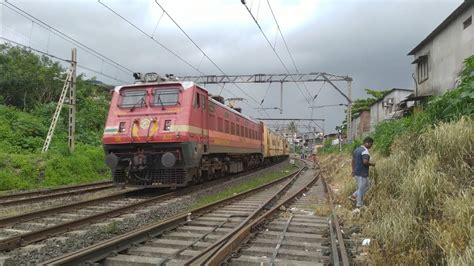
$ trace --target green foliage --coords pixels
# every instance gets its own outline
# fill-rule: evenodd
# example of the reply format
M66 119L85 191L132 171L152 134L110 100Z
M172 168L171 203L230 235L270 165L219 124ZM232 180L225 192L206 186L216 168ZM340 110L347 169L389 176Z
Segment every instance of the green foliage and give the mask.
M356 114L364 110L369 110L371 105L377 101L381 99L387 94L391 91L389 90L377 90L365 89L366 93L371 96L371 97L364 99L358 99L352 102L352 114Z
M445 93L444 95L433 98L426 105L423 112L416 113L410 116L395 120L383 122L377 125L373 136L375 141L375 150L385 155L390 154L390 148L395 139L405 134L419 134L436 125L441 122L457 121L463 116L472 116L474 112L474 55L465 60L465 68L462 74L460 83L458 87Z
M472 168L472 152L474 148L474 121L469 118L461 118L456 122L442 123L419 134L404 134L392 144L393 153L388 157L377 160L377 166L370 174L376 181L367 196L368 207L362 218L365 225L364 234L375 240L369 256L374 265L382 264L389 256L391 263L398 265L425 265L453 263L453 265L473 265L474 259L472 255L474 230L472 226L473 216L472 207L474 203L472 180L474 172Z
M24 49L14 48L4 45L0 45L0 101L0 190L37 188L93 181L111 177L104 163L104 155L101 146L101 138L109 104L110 96L108 90L93 84L90 80L85 80L81 74L77 78L76 150L73 154L69 153L67 146L67 126L68 116L67 107L63 107L48 153L40 154L63 83L64 73L60 65L44 57L40 57Z

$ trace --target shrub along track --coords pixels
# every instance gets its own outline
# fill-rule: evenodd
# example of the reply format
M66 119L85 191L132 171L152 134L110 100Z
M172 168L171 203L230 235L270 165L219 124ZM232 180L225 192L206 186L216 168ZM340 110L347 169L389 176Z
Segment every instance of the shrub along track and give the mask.
M107 196L46 209L0 219L0 251L7 251L46 239L53 236L70 231L72 229L99 221L109 219L141 208L147 206L160 203L170 199L182 196L204 188L222 183L234 178L254 172L263 169L258 168L249 171L208 182L172 191L161 189L158 196L157 190L143 189L137 188L121 192L114 193Z
M52 189L33 191L11 194L4 195L0 196L0 207L31 203L52 199L74 195L90 193L112 188L114 187L113 181L106 181L100 182L87 184L70 186Z
M181 214L162 222L151 224L133 231L83 249L43 263L49 265L74 265L97 262L112 265L142 265L207 264L214 265L222 262L239 247L240 242L250 236L245 232L253 232L255 228L259 228L268 218L277 214L282 207L301 195L316 183L309 193L315 193L324 198L322 185L322 181L313 169L300 169L296 174L292 174L257 188L185 213ZM336 241L330 237L326 237L328 244L333 243L333 249L322 248L308 252L317 254L309 257L319 257L324 264L331 261L327 253L335 252L337 257L335 264L339 263ZM313 223L307 229L319 231L326 229L326 235L332 235L328 229L328 222L323 218L317 216ZM307 217L299 217L305 214L295 213L295 220L304 224ZM278 254L277 262L284 262ZM294 233L287 236L295 237ZM254 263L261 264L260 260ZM303 205L309 203L303 201Z

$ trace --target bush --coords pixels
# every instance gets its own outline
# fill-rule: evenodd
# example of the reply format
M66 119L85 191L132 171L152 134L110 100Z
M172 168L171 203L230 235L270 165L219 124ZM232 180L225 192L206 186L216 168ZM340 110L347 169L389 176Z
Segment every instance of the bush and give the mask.
M443 123L420 134L405 134L394 142L392 146L393 153L388 157L378 160L376 169L372 170L371 175L378 181L366 196L369 204L367 211L365 233L376 240L370 256L374 264L383 263L388 256L393 264L444 264L450 261L455 262L462 261L469 265L474 264L474 258L470 255L474 249L472 245L472 222L474 218L472 211L474 203L472 180L473 173L472 161L474 146L474 121L470 118L460 118L458 122Z

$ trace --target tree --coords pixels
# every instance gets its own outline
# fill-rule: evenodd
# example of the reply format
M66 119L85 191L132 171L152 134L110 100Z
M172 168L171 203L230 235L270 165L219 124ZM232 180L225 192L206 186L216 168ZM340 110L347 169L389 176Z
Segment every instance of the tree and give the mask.
M298 132L297 127L294 121L291 121L288 125L287 129L288 129L289 132L293 134Z

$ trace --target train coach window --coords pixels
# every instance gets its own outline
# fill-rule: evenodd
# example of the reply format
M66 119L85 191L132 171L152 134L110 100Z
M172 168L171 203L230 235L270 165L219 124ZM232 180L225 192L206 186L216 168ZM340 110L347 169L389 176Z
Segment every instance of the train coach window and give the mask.
M231 134L234 135L235 135L235 125L232 121L231 123Z
M244 137L244 126L242 126L244 125L240 126L240 130L241 128L240 133L241 131L240 136Z
M239 136L240 136L240 127L237 123L236 125L236 135Z
M166 106L175 105L178 103L179 91L178 89L155 89L153 93L153 106Z
M121 101L119 106L122 107L126 108L133 107L142 107L145 105L146 99L146 91L126 91L122 93L121 94Z

